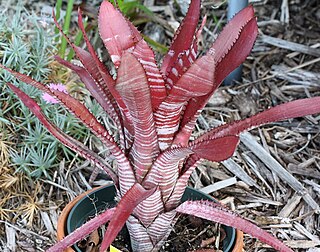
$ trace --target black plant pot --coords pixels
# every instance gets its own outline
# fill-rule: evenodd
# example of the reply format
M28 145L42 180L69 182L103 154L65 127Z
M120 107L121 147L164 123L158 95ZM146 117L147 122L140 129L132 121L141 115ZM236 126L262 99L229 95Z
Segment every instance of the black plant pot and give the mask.
M91 217L95 216L97 212L103 211L106 208L115 206L114 198L116 193L113 185L109 185L107 186L101 187L88 193L86 197L84 197L77 202L71 210L67 217L66 234L70 233L79 227ZM223 241L223 252L231 252L235 244L236 238L236 230L231 227L222 225L222 227L226 233L226 237ZM210 200L214 201L214 199L207 195L192 188L187 187L185 192L182 198L182 202L189 200L202 200L200 199ZM74 244L73 249L78 252L82 251Z

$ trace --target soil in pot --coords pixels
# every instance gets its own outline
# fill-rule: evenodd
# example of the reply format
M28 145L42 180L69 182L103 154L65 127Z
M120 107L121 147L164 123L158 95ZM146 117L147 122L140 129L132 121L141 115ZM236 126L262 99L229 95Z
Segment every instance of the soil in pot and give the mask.
M160 252L183 252L201 249L211 251L223 251L223 241L226 236L224 229L220 228L220 225L203 219L186 215L181 215L178 220L166 242L163 246ZM84 252L93 252L97 251L102 238L103 230L99 230L99 232L91 234L87 239L78 243L78 247ZM115 247L123 252L132 252L130 248L130 244L127 231L124 228L121 233L117 237L113 243ZM218 242L218 248L217 250L216 242Z
M187 215L181 215L179 218L166 242L163 246L160 252L180 252L191 251L201 249L210 249L207 251L211 251L223 250L223 241L226 237L225 231L218 224L199 218Z

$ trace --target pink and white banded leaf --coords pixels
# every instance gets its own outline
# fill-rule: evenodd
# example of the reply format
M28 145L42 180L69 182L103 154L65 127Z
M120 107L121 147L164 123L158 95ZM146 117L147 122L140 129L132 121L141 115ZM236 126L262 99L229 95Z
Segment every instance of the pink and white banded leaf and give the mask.
M158 135L159 145L162 151L172 145L173 138L179 127L183 106L193 97L202 96L211 92L214 78L214 68L210 67L214 64L214 58L210 55L206 55L196 61L179 80L173 87L165 100L160 105L158 109L155 113L155 118Z
M134 209L133 214L135 216L138 218L142 225L146 226L146 227L150 225L159 214L160 213L164 211L164 205L162 199L162 195L160 189L158 188L152 195L143 201Z
M180 175L173 189L172 194L168 200L165 204L166 209L171 209L175 208L178 204L183 194L188 182L190 176L201 160L204 159L209 160L215 162L219 162L230 158L233 154L237 146L239 141L239 137L233 136L228 136L215 139L211 139L211 141L204 141L196 143L192 142L189 145L191 146L191 150L194 151L194 154L190 156L187 160L184 165L184 169L180 173Z
M144 189L139 183L135 183L122 197L117 205L104 236L103 240L101 244L100 251L105 251L111 244L125 223L136 206L145 199L150 196L156 191L156 187L149 190Z
M172 65L171 69L167 73L165 77L166 84L166 88L169 90L173 89L172 88L179 79L184 72L186 72L191 65L193 64L197 57L198 51L198 40L206 21L206 17L205 17L202 22L202 23L193 39L193 41L190 46L191 47L187 49L179 53L179 54L175 61Z
M96 81L89 73L86 69L80 66L78 66L67 61L58 56L55 56L55 58L59 63L72 70L79 76L81 80L89 91L90 93L101 106L108 114L114 122L116 122L120 120L119 117L120 116L115 110L106 94L99 84ZM118 123L121 125L121 123L119 122Z
M115 142L112 137L104 127L97 120L83 104L76 99L63 92L56 90L52 90L52 92L71 112L73 114L97 136L108 149L115 158L117 162L118 166L118 173L121 193L123 194L134 184L136 180L134 172L130 162L123 152Z
M232 226L250 235L271 246L277 250L283 252L294 252L280 241L272 235L258 227L258 226L243 218L234 212L222 206L221 204L207 201L186 201L177 207L176 211L180 213L187 214L206 219L212 221L220 223L225 225Z
M156 64L154 53L147 43L142 38L142 37L136 28L128 21L122 15L112 4L105 1L101 6L99 21L100 34L116 67L119 67L122 56L124 52L128 51L132 52L142 65L145 70L152 98L153 111L154 111L166 96L166 91L163 78ZM121 30L115 29L117 25L121 26Z
M171 195L165 204L165 208L169 211L174 209L181 203L181 199L183 195L188 184L188 183L190 176L192 173L196 168L199 163L200 163L201 159L197 158L197 161L199 162L195 162L192 166L189 166L179 177L175 185Z
M133 54L143 67L145 71L150 91L152 106L154 112L163 100L164 100L167 94L166 91L165 84L164 80L156 63L154 53L147 43L142 39L136 44L136 45L133 51Z
M122 61L118 70L118 76L116 84L116 90L118 91L127 107L131 116L133 122L135 137L130 153L131 158L131 162L134 168L137 181L140 183L150 168L155 158L158 154L159 150L152 109L150 93L144 69L137 59L132 54L127 52L122 55Z
M161 68L162 73L165 75L169 72L176 61L178 57L182 52L190 49L191 45L194 40L194 36L196 32L196 27L197 29L199 19L201 2L200 0L194 0L190 3L187 14L181 23L174 36L173 41L167 54L165 56Z
M154 163L150 171L145 178L142 185L146 188L152 188L158 185L161 191L162 195L162 199L164 203L167 201L171 194L179 175L179 162L185 159L185 158L194 152L188 148L176 148L172 149L169 149L160 154Z
M176 61L173 65L171 69L166 77L166 86L167 90L171 90L174 85L187 70L194 62L196 59L196 55L194 47L194 44L192 44L190 49L184 51L179 55L178 56Z
M130 234L131 245L133 251L152 251L154 247L154 244L153 244L145 226L141 224L140 220L133 215L130 215L127 221L127 227Z
M75 52L76 55L79 59L84 67L97 83L99 89L103 90L106 94L110 101L110 103L114 105L114 110L117 111L117 103L122 113L122 119L124 130L123 130L126 136L127 145L130 146L133 134L130 115L121 98L115 90L114 88L115 82L111 76L107 69L100 61L97 57L91 45L87 38L86 41L89 46L90 53L79 47L74 45L70 40L64 33L61 27L57 21L55 15L53 15L56 26L60 31L61 33L66 39ZM86 33L85 35L83 23L81 27L83 30L84 36L86 39ZM82 21L81 14L78 20ZM116 103L112 101L116 99Z
M116 67L119 67L121 59L123 52L128 50L132 50L136 42L137 42L133 32L132 31L126 20L118 9L114 8L114 7L111 3L107 1L103 1L100 7L98 21L100 36L102 40L110 55L111 59Z
M225 77L243 62L250 52L254 44L258 31L257 25L252 6L249 6L237 14L228 24L218 37L209 51L208 54L213 55L216 63L211 67L215 69L215 77L211 93L200 97L195 97L187 104L181 124L182 129L177 136L177 141L180 139L185 139L190 136L195 125L197 119L201 111L207 103L212 94L219 86ZM238 30L232 30L236 28Z
M107 173L112 179L117 186L118 183L118 177L109 165L98 155L80 142L63 132L57 127L49 121L43 113L39 105L32 99L22 91L18 88L10 83L6 83L20 99L31 111L40 121L53 136L57 138L60 142L86 159L88 159L106 171Z
M101 226L107 223L112 217L115 211L115 208L110 208L108 209L107 209L102 213L94 217L87 222L83 224L80 228L78 228L70 234L68 235L64 238L58 243L48 249L47 252L59 252L63 251L77 242L83 239L97 229L97 227Z
M170 234L170 226L174 225L174 220L176 216L176 212L174 211L170 211L168 212L164 212L160 214L159 215L152 223L149 227L148 225L147 231L150 236L153 243L154 244L158 244L163 238L169 236L168 231Z
M320 112L320 97L315 97L311 98L307 98L293 101L282 104L271 108L267 110L245 119L232 122L232 123L222 125L211 130L206 133L195 140L195 142L199 141L203 141L205 139L210 139L222 137L228 135L238 135L242 132L265 124L289 119L293 118L306 116Z

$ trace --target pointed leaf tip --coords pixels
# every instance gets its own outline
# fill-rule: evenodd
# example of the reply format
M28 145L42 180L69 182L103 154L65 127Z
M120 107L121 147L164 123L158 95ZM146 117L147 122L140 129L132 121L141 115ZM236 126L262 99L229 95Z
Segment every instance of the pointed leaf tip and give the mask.
M122 52L134 46L135 42L133 32L125 19L120 11L114 7L111 3L107 1L103 1L100 7L98 19L99 30L101 38L110 55L111 59L117 68L119 67L121 59Z
M249 6L242 10L232 19L230 21L221 32L209 51L209 53L213 53L216 63L217 61L216 72L216 85L219 85L227 75L231 72L243 62L251 51L257 36L258 32L257 22L254 14L253 7Z

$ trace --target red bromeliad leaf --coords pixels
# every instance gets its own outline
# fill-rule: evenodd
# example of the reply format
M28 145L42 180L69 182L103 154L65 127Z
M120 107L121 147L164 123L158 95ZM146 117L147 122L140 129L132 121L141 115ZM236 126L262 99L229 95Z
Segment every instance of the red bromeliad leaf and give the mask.
M152 50L146 42L142 38L138 30L128 21L122 15L118 10L114 8L112 4L105 1L101 6L100 11L99 20L100 34L116 67L119 67L121 58L124 52L128 51L132 52L142 65L146 73L149 86L152 98L152 105L154 111L164 99L166 96L166 91L163 78L156 64L154 54ZM122 28L117 29L117 25Z
M192 166L189 166L185 171L178 179L175 185L171 195L167 201L165 205L165 208L169 211L174 209L181 203L181 199L183 195L188 184L188 183L190 176L192 173L196 168L199 163L200 163L201 159L197 159L198 161L199 162L195 162ZM191 158L193 155L190 157Z
M149 234L148 233L145 226L141 224L140 220L133 215L130 215L127 221L127 227L130 234L131 245L132 251L151 251L154 247Z
M255 20L253 7L250 5L239 12L229 21L217 38L210 49L214 51L214 53L217 63L220 63L229 53L231 49L235 44L239 38L240 32L245 31L245 37L249 36L249 37L253 36L256 29L251 30L247 30L246 25L253 19ZM252 45L243 44L244 53L241 52L241 50L237 51L237 54L232 56L232 61L240 61L238 64L240 65L245 59L252 49ZM238 60L237 55L240 54L238 57L243 57L242 54L245 54L244 58ZM254 32L252 35L251 32ZM237 68L236 67L231 68ZM228 62L231 63L233 62Z
M153 111L157 109L159 105L165 98L167 94L166 93L165 83L156 63L154 54L152 50L146 42L142 38L136 45L133 51L133 54L143 67L145 71L150 91Z
M119 180L121 193L124 194L135 182L135 177L134 172L128 159L120 149L108 132L97 120L83 104L76 99L63 92L56 90L52 90L52 92L60 101L64 103L67 108L78 118L102 141L115 158L117 160Z
M53 96L56 96L50 91L52 90L43 84L39 82L24 74L22 74L4 66L5 65L0 64L0 68L2 68L6 70L12 74L14 76L21 81L30 85L36 88Z
M119 232L136 206L155 192L156 187L152 189L148 190L144 189L139 183L135 183L120 200L116 207L116 209L109 224L106 232L102 241L100 251L105 251L116 237Z
M158 155L159 151L157 136L154 123L149 89L145 73L143 67L131 53L125 53L122 58L120 66L118 70L118 76L116 84L116 88L128 108L133 121L135 136L134 142L130 152L131 158L131 163L133 164L137 181L141 182L151 166L155 157Z
M241 11L230 21L209 50L208 54L212 54L215 59L215 63L211 68L215 68L215 77L211 93L200 97L194 97L188 104L184 113L184 116L181 123L181 129L174 142L184 142L188 140L195 125L197 119L201 111L207 103L212 94L219 86L225 77L243 62L252 49L255 40L258 32L257 24L254 15L252 6L250 6Z
M97 81L94 79L92 77L87 71L87 70L82 67L73 64L68 61L64 60L58 56L55 56L55 58L59 63L72 70L79 76L81 80L94 98L101 106L116 124L116 125L121 127L121 118L119 113L117 113L116 109L111 102L107 95ZM118 127L121 134L122 130L122 129Z
M315 97L313 98L307 98L285 103L269 109L265 111L259 113L251 117L241 120L233 122L228 124L222 125L211 130L197 139L195 142L199 141L203 141L205 139L209 139L222 137L228 135L238 135L242 132L253 128L265 124L278 121L285 120L292 118L300 117L317 113L320 113L320 97Z
M79 59L84 67L96 82L100 89L104 91L112 104L116 107L116 103L113 100L114 98L121 109L123 113L125 118L130 122L130 118L126 118L126 109L121 98L114 88L115 82L108 70L105 66L98 58L93 48L87 38L82 21L81 15L78 16L79 20L80 29L82 29L84 38L86 38L86 43L90 52L90 53L79 47L74 45L70 40L63 32L61 27L57 21L54 14L54 21L57 27L73 49L76 55ZM117 111L117 108L114 109Z
M238 37L234 41L230 41L229 44L230 47L226 48L226 50L223 55L219 54L224 51L219 47L221 43L225 42L223 37L224 32L222 32L213 45L210 50L214 50L215 54L214 55L217 62L216 71L215 81L216 85L220 85L220 84L225 78L229 74L243 62L251 51L255 41L258 34L258 29L256 20L255 16L239 30ZM232 21L229 22L232 23Z
M168 148L172 143L173 138L178 129L180 121L181 113L183 107L188 100L193 97L206 95L211 92L214 78L214 72L211 66L214 65L214 58L210 55L206 55L196 61L179 80L173 87L166 99L160 105L158 109L155 113L155 118L158 135L159 143L161 150Z
M119 67L122 55L123 52L133 47L137 41L136 42L135 37L126 20L123 16L119 10L115 9L111 3L107 1L103 1L100 8L98 20L100 36L102 39L110 55L111 59L116 67Z
M175 148L173 149L169 149L164 152L160 154L154 163L150 171L145 178L142 185L146 188L152 188L158 185L161 191L162 195L163 202L165 203L168 199L171 194L179 175L179 163L183 160L188 156L194 152L188 148Z
M149 85L152 98L152 107L154 111L166 96L166 92L164 82L155 61L153 52L144 40L143 40L138 31L130 22L126 20L118 10L114 8L112 4L104 0L100 8L99 19L99 28L101 37L116 67L120 66L120 59L125 51L133 51L133 53L142 65L147 76L147 80ZM129 133L133 136L134 133L128 128Z
M88 159L95 163L105 170L115 183L117 186L118 180L117 176L110 166L99 156L84 145L63 132L49 121L46 117L41 111L41 109L37 103L27 95L14 85L7 83L7 84L16 94L21 100L32 112L40 121L54 137L56 137L60 142L74 151L86 159Z
M216 222L226 225L231 226L244 232L275 248L276 250L284 252L294 252L277 239L267 232L258 227L254 224L244 219L240 216L224 207L220 204L207 201L187 201L183 203L176 209L178 213L188 214Z
M86 69L90 72L96 77L95 79L99 82L104 81L105 85L102 85L104 91L107 92L111 92L112 96L114 97L121 108L123 107L123 103L120 96L119 96L114 87L115 86L115 82L109 73L109 72L106 66L101 62L96 53L87 36L82 19L82 15L80 9L78 11L78 21L79 27L82 32L84 38L88 49L90 53L85 56L87 57L82 59L86 59L93 62L91 65L93 69ZM76 48L81 52L80 48Z
M18 73L1 65L0 66L7 70L15 76L20 80L39 89L40 90L49 94L56 98L70 111L74 114L90 129L106 144L118 162L118 174L120 178L120 183L123 184L120 188L122 194L126 192L135 182L135 177L132 169L130 164L125 156L122 152L114 142L112 138L100 123L98 123L88 110L78 101L73 98L65 93L50 89L41 83L36 81L29 77L23 74ZM64 132L59 132L65 136L58 138L55 134L55 137L65 145L78 152L82 151L81 156L84 156L85 152L83 150L84 144L80 150L74 149L77 147L69 145L72 143L66 143L65 139L72 138L68 136ZM105 171L109 169L100 164L100 160L97 159L98 155L93 156L94 152L90 151L94 162L98 163ZM51 125L45 125L48 130L53 134L48 127L53 127L52 123ZM113 173L112 178L118 180ZM126 183L121 183L122 179L126 181ZM45 123L36 115L43 124ZM89 153L89 150L86 146L86 149ZM81 142L77 142L78 146ZM60 130L54 127L55 130ZM31 99L30 97L25 98ZM72 141L75 142L74 138ZM122 177L119 175L124 175Z
M82 22L81 16L80 14L79 20L79 24L83 31L84 38L86 38L86 42L91 53L89 53L81 48L74 45L64 33L61 27L57 21L54 14L54 21L57 27L73 49L84 67L96 82L99 89L107 94L103 97L108 97L110 101L114 108L110 109L116 111L118 110L117 106L119 106L123 115L124 133L125 131L127 144L129 146L131 145L132 137L134 133L132 129L131 120L130 116L127 109L124 104L120 97L114 88L115 82L111 76L107 69L97 57L93 49L86 36ZM116 100L117 104L113 101ZM121 118L119 115L119 120Z
M174 225L176 217L176 211L172 211L168 212L162 213L155 219L154 219L152 225L146 226L139 221L141 220L132 215L129 218L127 222L128 224L127 226L130 233L131 245L133 251L158 251L163 245L162 241L165 241L169 235L173 225Z
M197 27L200 13L200 9L201 1L199 0L192 0L189 6L185 19L181 22L180 26L176 32L172 43L169 51L165 57L164 57L162 65L161 70L164 75L168 75L167 74L176 61L179 55L184 51L189 50L194 39L194 35Z
M178 205L187 185L189 178L191 174L197 166L197 165L202 159L206 159L215 162L219 162L230 158L233 154L237 146L239 141L239 137L235 136L228 136L220 138L213 139L196 143L190 143L191 150L195 153L189 157L184 165L184 169L180 173L180 175L175 184L172 194L168 200L165 205L166 209L169 210L174 209Z
M187 70L194 62L196 60L197 54L196 55L197 40L195 39L191 46L191 48L187 50L182 52L178 57L176 61L173 65L166 78L166 86L167 90L171 90L174 85Z
M174 211L170 211L168 212L164 212L160 214L159 215L147 229L147 231L150 236L155 248L162 245L161 241L165 241L166 239L169 235L171 231L172 227L175 223L176 216L176 212Z
M115 211L115 208L111 208L106 210L102 213L96 216L84 224L73 232L57 243L53 246L48 249L47 252L60 252L71 246L77 242L84 238L91 233L96 230L99 226L103 225L109 221L112 217Z
M209 160L215 162L220 162L229 158L232 156L239 142L239 137L237 136L226 136L224 137L206 140L194 144L192 143L190 144L191 148L198 157L201 158Z
M206 16L203 20L201 25L197 32L196 36L194 36L193 41L188 49L180 53L175 61L172 65L172 66L170 70L165 77L166 84L166 88L169 90L173 89L172 88L179 79L183 73L185 73L194 62L196 60L198 49L198 40L206 21Z
M160 189L157 189L157 191L149 197L143 201L134 209L133 214L135 216L138 218L140 223L146 227L148 227L160 213L164 211L164 205L162 201L162 195Z

